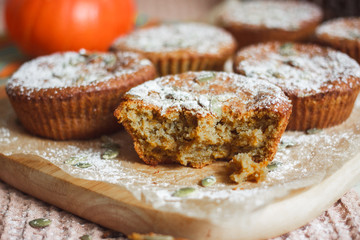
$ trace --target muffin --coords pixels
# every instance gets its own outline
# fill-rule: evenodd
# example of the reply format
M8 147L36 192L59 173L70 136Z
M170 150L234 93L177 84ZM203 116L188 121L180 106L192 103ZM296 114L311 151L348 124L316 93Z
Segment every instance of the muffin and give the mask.
M340 17L349 16L359 16L360 14L360 5L358 0L307 0L305 1L312 2L319 5L323 10L324 14L324 19L327 19L326 20Z
M223 70L224 62L235 52L235 41L231 35L220 28L200 23L179 23L175 24L162 25L138 30L129 35L117 39L111 47L112 50L129 51L137 52L142 54L153 62L157 69L158 74L161 76L185 72L190 70L194 71L205 70Z
M231 178L234 182L251 181L258 181L264 179L267 164L273 159L281 136L285 130L291 111L291 105L289 100L279 88L269 82L245 77L232 73L202 71L204 72L190 72L162 77L135 87L125 94L114 114L133 138L136 152L145 163L152 165L163 163L176 162L182 165L200 168L216 160L230 161L230 166L233 171Z
M330 46L343 52L347 54L359 62L360 62L360 18L340 18L325 22L318 27L316 31L316 36L320 43Z
M217 23L234 35L237 41L238 49L248 45L261 42L272 41L300 41L308 38L314 33L315 29L322 19L322 12L320 8L311 3L288 1L249 1L245 2L233 1L226 5L217 18Z
M234 60L234 71L245 76L258 78L266 80L279 86L292 101L293 107L287 130L306 130L316 128L327 128L341 123L347 119L352 111L353 106L360 89L360 68L356 61L345 54L332 49L310 44L302 44L273 42L260 44L248 47L238 52Z
M114 132L119 128L113 113L119 102L119 98L132 87L154 78L155 70L151 62L135 53L123 52L115 53L90 53L83 50L79 52L72 52L58 53L37 58L24 64L20 68L9 80L6 87L7 94L20 122L30 133L47 138L58 140L77 139L86 139L96 137L106 133Z

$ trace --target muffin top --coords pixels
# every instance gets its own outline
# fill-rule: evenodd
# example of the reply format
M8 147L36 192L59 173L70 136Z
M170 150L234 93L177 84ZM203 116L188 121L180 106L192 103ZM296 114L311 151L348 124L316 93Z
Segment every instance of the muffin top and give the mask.
M267 109L281 113L289 111L292 108L290 102L281 89L270 83L262 80L254 79L231 73L203 71L201 72L191 72L175 75L170 75L146 82L132 89L125 94L125 99L132 99L136 101L140 100L146 105L155 106L160 110L161 114L165 114L171 111L185 109L192 111L203 116L210 114L214 116L221 116L223 109L227 106L232 112L241 114L251 110L262 109Z
M224 11L220 14L219 18L220 24L227 26L231 25L238 26L245 26L258 28L279 29L290 31L295 31L301 28L308 23L317 22L322 19L322 10L317 6L310 3L290 1L251 1L243 2L233 1L225 7Z
M135 53L126 52L110 53L106 53L88 52L83 49L78 52L71 52L57 53L47 56L39 57L24 64L13 75L8 81L7 89L10 94L12 89L16 89L29 94L34 91L45 89L61 89L75 87L82 87L104 83L106 84L110 80L125 81L125 77L150 67L153 68L152 63Z
M336 90L342 91L346 91L350 88L360 87L360 68L357 62L345 54L331 49L308 44L301 44L272 42L251 46L244 49L237 54L234 60L234 71L243 75L264 79L277 85L283 89L287 94L294 94L300 97Z
M196 53L199 54L217 54L221 53L226 49L235 49L235 42L233 38L230 34L219 28L210 25L199 23L179 23L177 24L167 24L138 30L124 37L118 38L114 43L112 48L120 50L131 50L149 53L163 53L183 51Z
M324 23L319 26L316 30L316 34L318 37L325 36L331 37L334 38L351 40L360 41L360 18L339 18L337 19L331 20Z

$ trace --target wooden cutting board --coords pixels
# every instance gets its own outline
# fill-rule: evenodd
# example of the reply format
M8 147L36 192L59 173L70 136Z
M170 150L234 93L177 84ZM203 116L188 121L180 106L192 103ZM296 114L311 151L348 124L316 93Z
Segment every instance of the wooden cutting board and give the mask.
M6 156L0 152L0 179L22 191L65 210L106 227L128 234L134 232L146 233L154 232L192 239L260 239L277 236L295 229L305 224L315 218L328 208L357 182L360 180L360 148L357 153L336 171L319 183L306 188L295 190L285 196L262 207L242 215L234 216L235 221L231 223L215 223L206 219L184 214L180 211L174 212L161 210L134 196L131 192L120 186L104 182L85 180L71 176L50 162L36 155L15 154ZM0 88L0 96L4 99L4 91ZM9 104L3 99L0 104ZM6 118L6 114L1 114L0 118Z

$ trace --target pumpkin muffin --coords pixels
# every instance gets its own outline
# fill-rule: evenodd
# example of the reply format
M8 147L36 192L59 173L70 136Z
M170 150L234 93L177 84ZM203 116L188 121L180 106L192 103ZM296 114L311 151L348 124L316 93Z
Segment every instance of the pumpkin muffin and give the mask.
M293 107L287 130L306 130L316 128L327 128L341 123L347 119L351 113L355 101L360 89L360 68L356 61L345 54L329 48L320 47L316 45L272 42L251 46L239 51L234 60L234 71L245 76L258 78L266 80L279 86L292 101Z
M316 31L316 36L320 43L330 46L343 52L348 54L348 55L356 60L360 63L360 18L340 18L325 22L318 27Z
M262 80L254 79L231 73L202 71L204 72L189 72L177 75L170 75L147 82L132 89L125 94L119 106L115 111L115 115L131 135L134 141L135 149L140 157L145 163L153 165L161 163L176 162L186 166L200 168L216 160L230 161L230 166L233 171L231 178L235 182L263 180L265 176L267 164L274 158L280 138L286 128L291 111L291 106L290 102L281 89L270 83Z
M223 70L224 63L228 58L232 56L236 48L235 41L231 35L223 30L213 26L200 23L180 23L174 24L162 25L138 30L129 35L120 38L115 41L111 48L113 50L128 51L132 51L140 53L153 62L157 69L158 74L161 76L180 73L188 71L211 70Z
M30 133L44 137L58 140L77 139L87 139L116 131L118 127L116 120L112 115L119 102L119 98L132 87L154 78L155 70L151 62L135 53L123 52L115 53L90 53L82 50L78 52L65 52L37 58L22 65L18 71L9 79L6 88L10 101L21 123Z
M322 11L317 5L311 3L290 1L249 1L245 2L233 1L226 5L217 18L217 23L231 33L236 38L238 47L239 48L256 43L270 41L297 41L309 38L314 32L317 26L321 21L323 16Z

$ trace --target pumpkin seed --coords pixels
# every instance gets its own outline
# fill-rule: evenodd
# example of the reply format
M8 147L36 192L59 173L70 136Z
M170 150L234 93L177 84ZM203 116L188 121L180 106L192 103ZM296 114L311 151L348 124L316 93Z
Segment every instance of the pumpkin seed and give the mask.
M61 79L63 76L55 73L52 73L52 75L53 77Z
M281 140L280 142L279 149L282 150L282 149L294 147L298 145L298 143L293 141L287 140Z
M101 137L101 148L110 149L119 149L120 147L120 145L116 143L109 137L104 135L104 136Z
M359 39L360 37L360 33L359 32L349 31L348 34L349 36L355 39Z
M80 156L73 156L63 162L66 164L68 164L73 166L80 162L81 162L87 159L86 157Z
M195 78L196 81L200 83L205 82L212 80L214 80L216 75L215 74L214 72L209 72L207 73L203 73Z
M29 222L29 225L34 228L42 228L46 227L50 225L52 221L50 219L44 218L37 218L39 219L35 219Z
M273 171L274 170L282 164L279 162L274 161L270 163L267 165L267 169L270 171Z
M114 68L116 64L116 60L117 60L115 55L111 55L109 56L104 58L105 66L106 64L107 68L111 68L110 69Z
M291 43L286 43L282 44L279 48L278 53L279 51L280 55L285 56L290 56L295 54L295 49L294 51L293 44Z
M311 129L306 130L306 134L309 135L316 134L322 131L322 129L313 128Z
M214 97L212 97L210 101L210 108L211 112L217 114L215 115L221 116L222 114L222 103L218 98Z
M186 188L181 188L175 191L172 195L174 197L186 197L194 193L195 191L196 193L196 189L192 187L184 187Z
M91 236L86 234L86 235L81 236L80 239L81 240L90 240L93 238Z
M272 75L273 77L278 78L284 78L284 76L279 72L273 72Z
M112 159L116 158L119 154L119 150L117 149L108 149L102 154L101 158L102 156L102 159L107 159L105 160Z
M88 168L92 166L90 163L84 162L80 162L73 165L74 166L80 168Z
M80 76L76 78L78 79L75 80L75 84L79 85L83 83L85 81L85 77L84 76Z
M215 182L216 184L216 178L213 176L208 176L201 180L201 185L204 187L208 187L214 184Z

